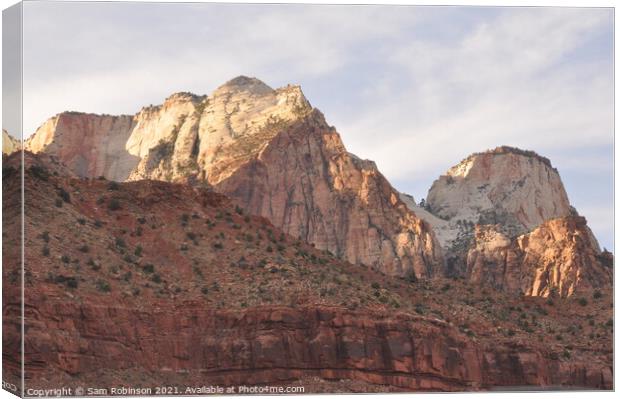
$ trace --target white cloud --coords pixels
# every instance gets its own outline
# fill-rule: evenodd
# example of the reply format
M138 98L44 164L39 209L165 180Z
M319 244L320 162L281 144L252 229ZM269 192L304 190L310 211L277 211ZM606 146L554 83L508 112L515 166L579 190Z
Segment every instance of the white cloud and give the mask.
M452 42L416 40L395 50L392 61L409 73L409 84L403 87L403 79L389 89L382 85L377 88L378 97L371 112L360 118L350 118L339 123L346 137L363 156L371 154L388 176L399 179L415 173L427 173L441 165L445 168L471 152L506 144L543 151L548 148L562 146L572 148L595 142L611 143L613 130L613 93L611 64L607 61L580 60L576 63L566 62L562 59L598 32L607 20L608 13L583 10L541 10L527 9L508 12L471 30L468 34Z

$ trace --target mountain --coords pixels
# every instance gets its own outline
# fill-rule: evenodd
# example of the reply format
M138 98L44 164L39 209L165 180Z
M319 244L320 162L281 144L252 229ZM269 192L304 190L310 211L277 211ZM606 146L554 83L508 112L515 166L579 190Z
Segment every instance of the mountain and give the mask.
M320 111L312 107L299 86L288 86L274 90L258 79L240 76L219 87L209 97L177 92L167 98L162 105L145 107L134 116L111 116L68 112L57 115L44 123L26 143L26 150L55 156L78 176L124 181L156 180L206 185L227 196L250 213L265 217L285 232L351 263L367 266L393 276L425 279L445 275L522 294L547 296L553 293L572 296L575 291L611 286L610 254L601 252L591 231L570 203L559 174L548 159L533 152L505 146L471 155L450 169L434 182L423 205L394 189L372 161L361 159L347 151L336 129L328 124Z
M311 106L298 86L289 86L275 90L255 78L238 77L221 86L211 96L198 96L186 93L173 94L162 105L146 107L133 116L115 116L69 113L60 114L44 123L27 142L26 148L35 153L44 152L56 156L76 174L86 177L103 177L118 181L152 179L174 182L188 178L206 182L238 202L251 213L266 217L285 232L356 264L363 264L393 275L427 278L442 272L442 253L430 227L409 210L373 162L360 159L347 152L336 130L327 124L322 114Z
M465 280L437 277L431 280L403 279L347 262L282 231L265 218L252 215L206 183L172 183L153 180L119 182L75 176L54 156L24 152L24 184L20 175L22 156L19 152L3 158L3 379L18 384L21 368L21 315L24 310L25 381L28 388L39 389L63 386L174 386L303 385L307 392L441 391L567 388L612 389L613 294L609 291L552 300L539 297L521 297L493 288L477 289ZM22 204L24 208L24 271L21 267ZM21 302L21 277L25 276L24 307Z
M539 296L559 295L568 296L581 289L587 290L611 286L613 256L608 252L602 252L585 219L571 206L559 174L548 159L530 151L504 146L489 151L473 154L451 168L431 185L425 204L416 204L412 197L400 194L404 201L416 214L431 225L443 248L447 261L446 273L462 277L474 283L490 285L520 294Z
M486 224L493 223L501 224L510 233L522 233L530 230L547 220L572 214L568 198L557 170L553 168L549 160L532 152L504 146L486 152L473 154L448 170L446 174L434 182L429 191L426 202L429 211L444 220Z

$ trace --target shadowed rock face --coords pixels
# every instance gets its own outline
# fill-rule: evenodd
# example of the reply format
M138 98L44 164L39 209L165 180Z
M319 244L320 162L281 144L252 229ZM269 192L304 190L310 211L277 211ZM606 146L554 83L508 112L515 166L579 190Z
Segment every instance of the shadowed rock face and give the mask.
M134 117L128 116L116 116L87 114L72 112L66 112L57 115L45 122L25 144L25 149L35 153L43 152L55 156L73 172L79 176L95 177L102 176L114 180L125 180L138 162L139 158L126 151L125 146L135 123Z

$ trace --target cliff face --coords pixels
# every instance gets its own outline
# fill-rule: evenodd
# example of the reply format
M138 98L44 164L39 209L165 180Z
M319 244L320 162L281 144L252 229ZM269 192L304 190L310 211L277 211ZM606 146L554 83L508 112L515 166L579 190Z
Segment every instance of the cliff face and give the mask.
M361 263L394 275L428 277L440 272L443 262L441 251L430 228L403 204L394 190L372 162L361 160L347 152L336 131L328 126L320 112L312 109L298 86L289 86L275 90L256 79L239 77L220 87L209 97L181 93L171 96L161 106L145 108L134 117L113 117L79 114L62 114L46 122L27 144L30 151L54 154L79 176L95 177L101 175L116 181L151 179L177 181L191 177L208 183L248 208L252 213L266 217L283 230L355 263Z
M138 158L127 152L125 146L134 125L134 118L130 116L114 116L66 112L57 115L44 123L25 143L25 149L35 153L43 152L55 156L74 173L80 176L95 177L103 176L115 180L123 180L127 178L130 172L138 162Z
M474 244L467 254L467 274L471 282L485 283L517 293L536 296L547 296L555 294L562 296L570 296L579 291L590 291L594 288L606 287L612 284L613 275L611 265L606 260L610 254L601 253L584 218L573 216L546 221L531 232L512 239L503 234L494 226L476 226Z
M2 150L3 154L10 154L15 151L16 151L21 147L20 142L21 141L17 139L10 135L9 135L7 131L3 129L2 132Z
M546 296L553 292L568 297L580 289L606 287L612 284L610 270L601 259L611 258L611 253L602 254L597 242L585 221L571 206L559 175L548 159L531 152L509 147L500 147L493 150L471 155L434 182L429 192L425 206L421 207L410 199L407 205L432 226L444 250L447 260L447 273L462 276L477 284L488 284L498 288L525 295Z
M29 379L47 374L50 368L56 369L55 379L66 383L77 380L97 386L96 373L108 369L144 370L145 374L158 373L160 384L169 383L181 375L186 384L192 383L228 386L270 384L286 384L301 378L317 377L326 380L349 380L406 391L473 391L494 388L536 387L540 388L576 387L587 389L609 389L613 386L611 370L608 366L575 362L570 363L550 358L548 353L528 348L481 347L445 323L414 316L359 312L327 307L309 307L293 308L273 306L233 312L208 310L194 302L178 308L161 307L153 311L85 304L61 306L48 302L30 312L29 332L25 345L29 355L25 368ZM60 333L69 322L72 327L59 339ZM36 319L52 321L46 324L38 323Z
M522 233L530 230L547 220L570 215L571 210L568 198L558 173L546 158L541 157L532 152L524 151L509 147L500 147L495 150L474 154L448 170L446 174L434 182L428 193L427 205L432 213L446 220L456 220L484 224L500 223L509 232Z
M337 132L327 125L322 115L316 110L306 117L279 132L257 156L228 178L216 184L215 189L236 199L252 213L265 216L291 234L344 257L351 262L369 265L393 275L405 276L412 273L419 277L429 277L441 271L442 265L441 253L430 228L401 202L397 193L380 173L373 162L362 160L346 152Z

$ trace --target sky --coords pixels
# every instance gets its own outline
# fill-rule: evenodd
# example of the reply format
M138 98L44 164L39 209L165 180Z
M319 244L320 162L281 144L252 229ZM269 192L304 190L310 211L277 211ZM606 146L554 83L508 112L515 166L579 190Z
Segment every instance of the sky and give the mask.
M138 3L73 3L27 2L24 6L24 135L29 135L50 116L66 110L114 114L134 114L144 105L161 103L169 94L183 90L205 95L237 75L255 76L274 88L299 83L308 99L338 130L348 150L361 157L374 160L381 171L398 190L412 194L419 202L437 177L471 153L506 145L532 150L550 159L559 171L573 205L585 216L602 246L613 250L613 141L614 137L613 46L613 10L608 8L499 8L475 7L261 5Z

